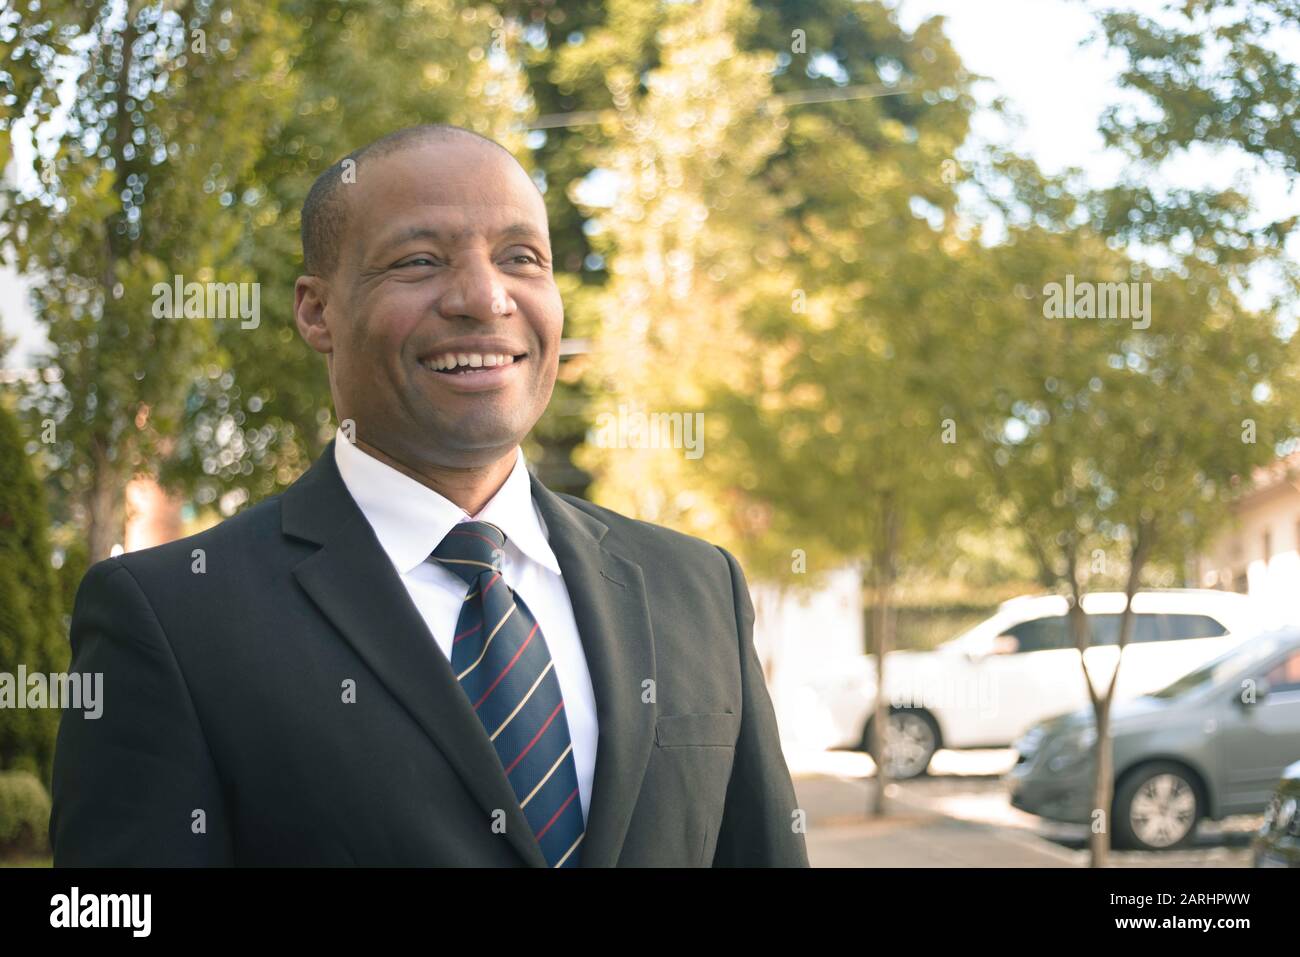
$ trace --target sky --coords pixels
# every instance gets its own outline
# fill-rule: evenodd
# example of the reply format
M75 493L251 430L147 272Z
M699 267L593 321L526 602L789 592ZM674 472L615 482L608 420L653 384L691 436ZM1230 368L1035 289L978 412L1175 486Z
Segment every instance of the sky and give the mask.
M1124 171L1124 158L1104 150L1096 125L1103 108L1123 97L1114 80L1121 62L1100 44L1080 45L1096 27L1095 11L1113 6L1154 14L1165 4L1160 0L927 0L896 0L897 14L904 28L911 30L926 17L941 15L947 19L946 32L969 70L990 79L981 89L982 100L996 92L1005 96L1024 122L1019 130L1006 130L985 116L975 122L980 138L1003 142L1034 158L1049 173L1071 166L1080 167L1093 186L1112 182ZM29 350L44 341L30 317L22 284L11 271L0 269L0 332L20 337L5 366L27 366ZM1170 180L1183 186L1230 185L1241 173L1244 165L1232 156L1196 152L1168 170ZM1249 183L1259 207L1274 215L1287 208L1300 214L1300 196L1290 195L1283 177L1251 171ZM1300 45L1297 41L1296 58L1300 61Z
M1122 162L1104 153L1096 125L1101 111L1119 95L1114 81L1119 61L1108 57L1101 45L1079 45L1096 26L1093 11L1103 6L1071 0L901 0L896 7L901 25L909 31L930 16L942 16L947 20L945 31L969 71L991 79L986 94L996 88L1024 118L1025 128L1008 143L1035 158L1049 173L1073 165L1085 169L1091 178L1112 179L1121 170ZM1001 128L986 119L976 125L980 133L1002 141ZM1121 5L1132 10L1154 7L1152 3L1126 2Z

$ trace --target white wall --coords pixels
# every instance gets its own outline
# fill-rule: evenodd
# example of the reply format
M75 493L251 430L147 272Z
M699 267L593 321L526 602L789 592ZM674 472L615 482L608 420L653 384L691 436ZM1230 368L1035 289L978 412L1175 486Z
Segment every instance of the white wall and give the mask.
M1244 591L1257 601L1261 611L1272 622L1300 622L1300 491L1286 482L1253 496L1238 508L1232 519L1204 555L1200 563L1200 585Z
M828 575L822 587L815 590L793 589L785 591L763 583L752 584L750 589L755 608L754 640L756 651L767 672L769 688L786 752L823 748L834 733L825 705L812 690L818 676L847 666L863 654L864 631L861 574L856 567L845 567Z

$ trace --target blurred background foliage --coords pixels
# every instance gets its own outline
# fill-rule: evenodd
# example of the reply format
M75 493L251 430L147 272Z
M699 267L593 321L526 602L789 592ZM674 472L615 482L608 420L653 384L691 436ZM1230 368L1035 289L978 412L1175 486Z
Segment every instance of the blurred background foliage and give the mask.
M935 18L905 32L890 4L852 0L742 0L470 3L459 0L272 0L235 9L200 0L47 0L0 6L0 166L15 160L0 200L0 255L36 281L33 308L51 343L39 376L8 390L25 441L0 417L11 472L24 454L45 486L51 538L64 563L61 585L2 551L44 548L35 529L0 530L0 592L24 594L13 633L41 648L60 592L64 615L83 569L122 541L124 484L147 474L186 500L193 530L285 489L335 432L323 362L298 339L291 317L301 202L314 177L343 154L403 125L451 121L499 140L544 189L570 347L551 406L525 446L546 484L712 540L737 553L752 580L815 584L819 574L854 561L868 572L873 604L947 608L954 621L1025 586L1058 590L1123 585L1135 567L1154 583L1180 584L1186 558L1213 532L1252 469L1291 449L1296 430L1295 267L1284 246L1296 223L1252 208L1245 193L1163 186L1161 164L1196 145L1234 149L1290 176L1300 168L1300 77L1265 40L1273 25L1298 21L1290 0L1194 0L1174 5L1160 23L1120 10L1099 18L1099 38L1127 63L1120 84L1144 105L1118 104L1100 119L1107 145L1129 159L1121 182L1095 191L1072 171L1051 177L1001 145L973 138L973 82ZM155 319L152 286L174 276L261 284L261 323ZM1064 279L1151 284L1151 319L1046 319L1044 286ZM704 416L704 450L609 447L594 425L622 410ZM1261 268L1280 279L1265 307L1246 308L1244 292ZM21 481L3 492L31 514Z

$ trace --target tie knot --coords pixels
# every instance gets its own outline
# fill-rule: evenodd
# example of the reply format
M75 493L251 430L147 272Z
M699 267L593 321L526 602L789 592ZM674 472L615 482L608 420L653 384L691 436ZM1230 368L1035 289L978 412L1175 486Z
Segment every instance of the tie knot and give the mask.
M471 585L483 571L499 571L504 557L505 533L495 525L482 521L465 521L455 525L430 555L431 559L441 564Z

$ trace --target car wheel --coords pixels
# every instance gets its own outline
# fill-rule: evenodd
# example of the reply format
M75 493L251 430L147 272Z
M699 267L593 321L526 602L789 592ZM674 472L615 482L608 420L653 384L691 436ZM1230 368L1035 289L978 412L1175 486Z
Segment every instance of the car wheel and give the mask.
M891 711L885 743L884 757L889 778L893 780L909 780L925 773L938 746L938 731L933 719L923 711L905 710ZM867 749L871 750L872 735L869 730L866 736Z
M1176 764L1160 762L1143 766L1125 776L1116 793L1114 812L1114 832L1117 846L1148 851L1169 850L1184 846L1192 840L1202 812L1202 802L1195 781L1190 773Z

